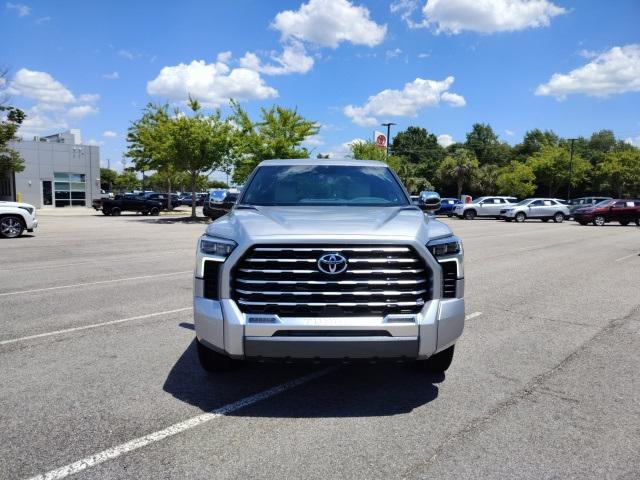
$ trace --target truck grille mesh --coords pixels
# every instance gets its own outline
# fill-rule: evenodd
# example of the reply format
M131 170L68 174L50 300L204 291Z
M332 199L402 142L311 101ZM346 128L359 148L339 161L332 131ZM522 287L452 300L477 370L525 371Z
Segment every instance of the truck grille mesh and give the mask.
M277 314L281 316L305 316L328 317L353 316L382 316L390 314L410 314L419 312L426 301L432 298L432 273L423 260L410 246L396 245L258 245L249 250L235 266L232 273L232 288L231 295L244 313ZM318 258L327 253L339 253L348 260L348 267L345 272L334 275L323 273L318 268Z

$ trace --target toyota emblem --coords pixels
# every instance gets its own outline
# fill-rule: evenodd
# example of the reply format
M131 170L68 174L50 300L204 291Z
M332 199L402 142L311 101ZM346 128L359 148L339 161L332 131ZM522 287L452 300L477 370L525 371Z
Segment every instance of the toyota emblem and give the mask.
M348 263L347 259L342 255L338 253L328 253L323 255L318 259L317 266L320 271L324 273L333 275L342 273L347 269Z

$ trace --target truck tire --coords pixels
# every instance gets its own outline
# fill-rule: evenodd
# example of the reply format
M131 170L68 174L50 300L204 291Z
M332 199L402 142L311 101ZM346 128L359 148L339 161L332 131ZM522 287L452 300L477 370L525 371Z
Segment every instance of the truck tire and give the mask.
M121 209L118 207L112 207L110 211L110 214L114 216L120 216L121 214Z
M554 214L553 221L556 223L562 223L564 220L564 214L561 212L557 212Z
M159 215L160 211L159 208L155 207L152 207L149 211L150 215L155 216Z
M473 209L469 209L465 211L463 215L466 220L474 220L477 214L477 212Z
M444 373L451 365L453 358L455 345L452 346L436 354L425 360L419 360L415 362L417 368L428 373Z
M206 371L212 373L221 373L231 371L237 368L241 363L240 361L234 360L227 356L216 352L205 346L197 338L196 340L198 357L201 367Z
M8 215L0 218L0 236L7 238L16 238L21 236L24 230L24 226L22 218L18 216Z

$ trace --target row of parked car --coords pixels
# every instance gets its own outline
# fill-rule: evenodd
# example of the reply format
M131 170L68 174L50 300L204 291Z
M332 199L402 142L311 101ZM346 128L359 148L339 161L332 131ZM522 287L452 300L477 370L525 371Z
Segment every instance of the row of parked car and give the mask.
M492 217L509 221L523 222L529 219L538 219L544 222L552 221L559 223L572 218L582 225L586 225L590 223L600 226L612 221L616 221L623 225L635 224L640 226L640 200L630 199L613 199L609 197L581 197L568 202L564 200L555 198L530 198L520 201L516 197L502 196L485 196L466 203L454 198L442 198L441 203L441 208L435 213L451 217L455 216L462 219L472 220L478 217Z

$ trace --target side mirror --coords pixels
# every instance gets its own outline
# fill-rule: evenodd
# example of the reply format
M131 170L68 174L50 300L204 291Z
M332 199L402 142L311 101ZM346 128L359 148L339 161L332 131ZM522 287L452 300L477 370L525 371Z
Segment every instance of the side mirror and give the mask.
M439 194L435 192L425 191L420 193L419 202L419 208L424 211L429 212L434 212L441 208L441 198Z

